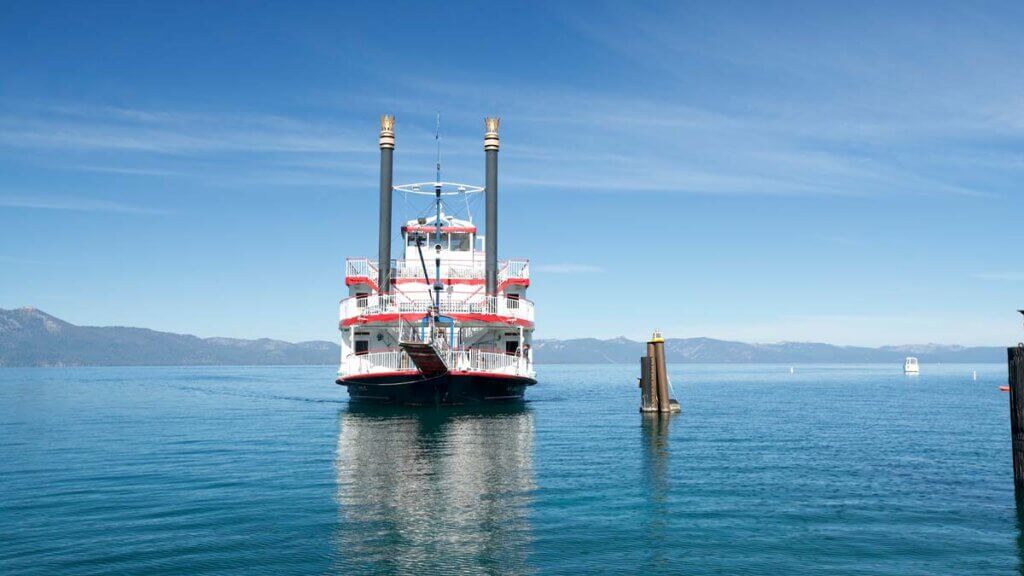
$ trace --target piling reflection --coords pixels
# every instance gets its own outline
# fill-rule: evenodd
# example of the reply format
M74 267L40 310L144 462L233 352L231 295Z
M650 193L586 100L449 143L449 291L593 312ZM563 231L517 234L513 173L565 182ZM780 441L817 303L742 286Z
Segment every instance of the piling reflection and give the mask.
M533 415L524 405L489 410L415 410L351 407L340 414L336 462L339 511L338 546L338 573L529 573L528 554L532 538L528 517L533 487Z
M648 569L668 568L670 562L665 553L673 547L669 539L670 534L668 494L669 490L668 472L669 460L669 425L674 415L662 413L646 413L641 415L642 420L643 476L649 500L648 508L650 513L645 540L647 549L650 553Z
M1016 538L1018 557L1018 573L1024 576L1024 495L1019 492L1015 492L1015 504L1016 518L1017 538Z

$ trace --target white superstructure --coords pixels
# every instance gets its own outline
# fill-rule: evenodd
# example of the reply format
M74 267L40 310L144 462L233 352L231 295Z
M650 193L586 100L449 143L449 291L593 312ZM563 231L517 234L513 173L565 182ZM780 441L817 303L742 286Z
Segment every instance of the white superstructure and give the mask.
M390 289L382 292L377 284L379 263L375 259L349 258L346 262L346 284L350 295L340 302L341 356L339 378L399 372L416 373L416 368L398 344L403 341L427 340L425 317L434 305L435 258L441 258L440 281L442 285L438 314L445 320L435 327L434 341L443 343L441 353L452 372L494 373L534 378L531 346L534 323L534 305L525 297L530 281L529 260L522 259L499 261L497 294L488 297L485 288L485 256L482 239L472 221L451 217L442 212L439 234L435 217L407 221L401 228L404 258L391 261ZM417 238L421 238L422 246L416 247Z

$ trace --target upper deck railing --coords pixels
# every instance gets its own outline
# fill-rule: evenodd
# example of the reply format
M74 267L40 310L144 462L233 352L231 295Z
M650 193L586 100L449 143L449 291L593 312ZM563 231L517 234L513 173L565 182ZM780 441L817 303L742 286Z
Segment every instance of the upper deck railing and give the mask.
M442 278L469 279L484 279L486 275L485 263L481 261L476 263L456 262L443 265L441 271ZM529 261L524 259L500 260L498 270L498 284L508 280L528 280L530 276ZM364 258L347 258L346 263L346 277L352 278L365 277L375 281L378 274L377 260ZM399 259L392 261L392 277L396 279L405 278L423 278L422 264L418 261ZM428 261L428 270L432 276L434 272L433 263Z
M529 358L523 355L475 350L444 350L440 354L449 370L460 371L486 372L535 378L535 372ZM362 354L350 353L343 357L339 370L339 376L348 377L385 372L402 371L416 371L416 366L403 350L389 350Z
M534 323L534 303L524 298L509 298L505 296L492 296L478 295L462 298L443 295L440 301L440 313L446 315L477 315L492 316ZM426 314L433 304L429 294L370 294L372 295L348 297L340 302L340 317L342 321L360 317L368 317L389 314Z

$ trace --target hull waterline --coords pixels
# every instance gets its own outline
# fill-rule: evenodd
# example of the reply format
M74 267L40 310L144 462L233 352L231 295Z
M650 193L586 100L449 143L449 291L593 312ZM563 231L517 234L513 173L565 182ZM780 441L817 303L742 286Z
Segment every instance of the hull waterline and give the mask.
M337 379L336 383L347 387L351 402L408 405L455 405L513 403L523 401L526 388L536 383L534 379L516 376L510 376L482 373L449 373L433 378L425 378L417 373L393 373Z

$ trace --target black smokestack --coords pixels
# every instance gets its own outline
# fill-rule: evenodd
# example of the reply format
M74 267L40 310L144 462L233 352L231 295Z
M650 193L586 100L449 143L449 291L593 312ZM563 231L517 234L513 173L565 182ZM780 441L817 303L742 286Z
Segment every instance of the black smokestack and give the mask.
M488 295L496 295L497 288L498 257L497 253L498 227L498 182L497 178L499 141L498 132L500 119L496 117L487 117L485 121L486 131L484 141L484 147L486 158L485 199L486 207L486 239L485 243L486 261L486 290Z
M394 132L394 117L390 115L382 115L380 121L380 128L379 143L381 154L380 172L379 223L378 280L379 293L390 293L390 272L392 209L393 162L393 155L395 143Z

